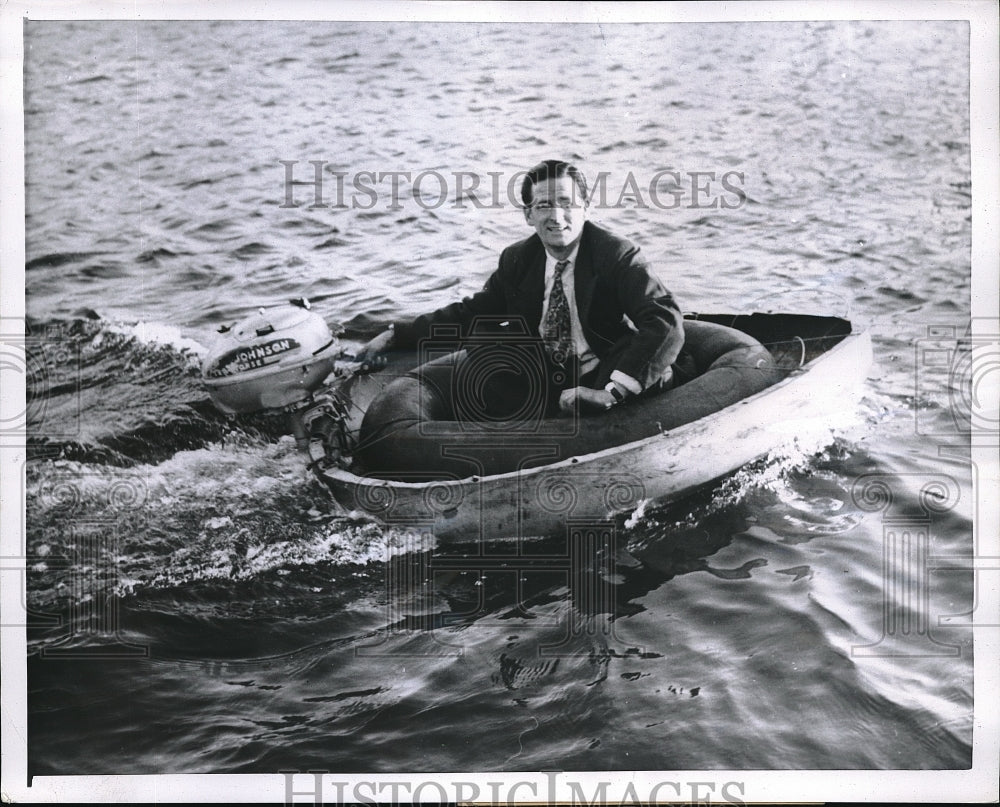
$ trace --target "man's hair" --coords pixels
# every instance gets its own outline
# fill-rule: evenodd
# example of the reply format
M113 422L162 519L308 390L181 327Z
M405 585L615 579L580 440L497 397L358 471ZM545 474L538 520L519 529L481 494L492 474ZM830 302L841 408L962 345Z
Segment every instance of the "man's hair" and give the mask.
M586 180L582 172L575 166L560 160L548 159L536 165L529 170L524 178L521 190L522 201L525 207L531 206L533 198L533 187L537 183L566 176L572 177L585 203L589 202L589 193Z

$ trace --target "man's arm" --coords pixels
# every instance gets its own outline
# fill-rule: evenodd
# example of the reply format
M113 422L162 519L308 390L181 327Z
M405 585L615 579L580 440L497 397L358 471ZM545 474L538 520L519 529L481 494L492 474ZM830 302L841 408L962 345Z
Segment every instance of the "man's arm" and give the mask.
M617 358L611 379L626 387L629 392L636 393L668 375L670 366L675 362L684 343L683 318L680 310L672 295L650 272L638 249L632 248L623 255L611 275L616 281L619 303L636 330L622 354Z
M607 327L623 311L635 328L611 346L608 353L602 360L601 384L608 382L603 388L578 387L564 391L560 398L560 408L568 413L581 404L590 409L605 409L641 392L655 382L670 379L672 366L684 344L683 317L672 295L650 272L638 249L627 242L617 240L612 249L594 257L604 284L604 295L614 295L616 304L596 296L591 306L606 305Z

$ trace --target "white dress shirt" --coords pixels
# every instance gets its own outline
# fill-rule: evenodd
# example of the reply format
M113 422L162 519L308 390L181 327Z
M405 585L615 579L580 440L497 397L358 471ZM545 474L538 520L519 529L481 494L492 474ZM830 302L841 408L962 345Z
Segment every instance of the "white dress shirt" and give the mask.
M563 260L569 264L563 269L562 276L563 288L567 301L570 314L571 332L574 353L579 359L580 376L584 376L598 367L600 361L586 340L580 319L575 294L575 265L579 244ZM546 252L545 275L545 287L541 319L539 327L539 335L544 337L543 329L555 280L555 267L559 260ZM640 382L628 375L616 370L611 373L610 379L634 394L639 394L643 390Z

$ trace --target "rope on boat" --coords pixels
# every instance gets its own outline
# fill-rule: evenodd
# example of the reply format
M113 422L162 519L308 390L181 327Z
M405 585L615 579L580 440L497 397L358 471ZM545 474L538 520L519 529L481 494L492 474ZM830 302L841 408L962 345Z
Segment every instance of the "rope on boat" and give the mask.
M801 347L801 354L799 362L799 369L804 365L806 356L806 348L805 341L799 336L797 335L793 338L800 343Z

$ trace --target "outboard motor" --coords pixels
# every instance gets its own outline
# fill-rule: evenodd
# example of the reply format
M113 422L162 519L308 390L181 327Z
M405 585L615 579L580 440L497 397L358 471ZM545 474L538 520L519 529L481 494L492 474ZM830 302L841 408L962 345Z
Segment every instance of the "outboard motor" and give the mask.
M226 414L248 414L282 410L289 414L291 429L299 448L307 451L314 462L329 460L347 451L347 405L333 389L321 390L330 373L341 376L347 372L347 366L337 362L345 357L339 342L322 317L310 311L308 299L291 300L291 305L265 309L231 325L219 327L219 335L202 362L202 378L214 404Z

